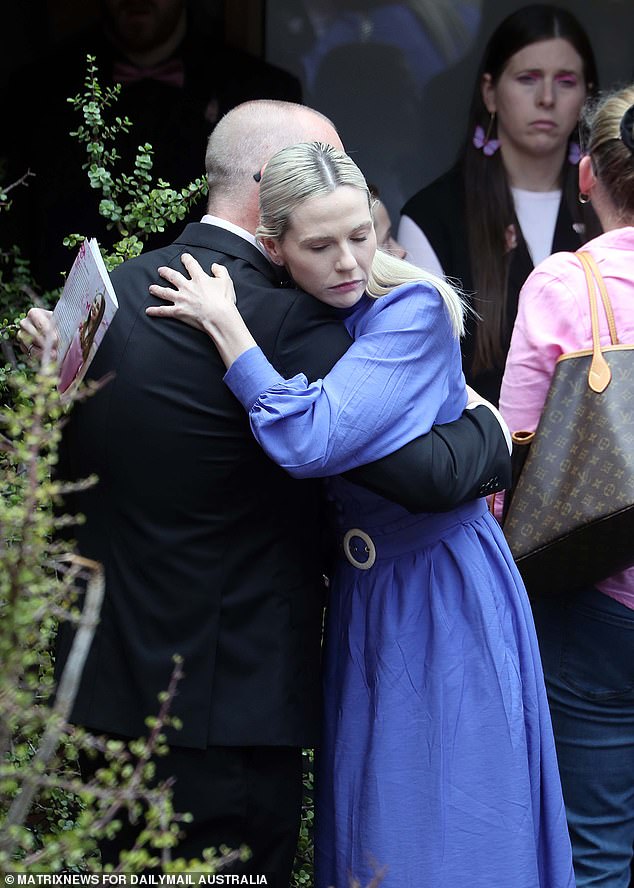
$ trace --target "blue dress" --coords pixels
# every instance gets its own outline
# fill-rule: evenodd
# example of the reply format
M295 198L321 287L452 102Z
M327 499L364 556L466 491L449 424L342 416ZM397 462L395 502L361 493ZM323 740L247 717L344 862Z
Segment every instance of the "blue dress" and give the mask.
M382 888L443 888L466 884L473 888L575 888L571 856L547 700L530 605L501 531L481 500L445 513L415 515L337 476L327 482L336 506L343 553L333 578L327 620L324 660L324 721L316 784L316 885L347 887L352 875L365 886L376 872L383 872ZM227 372L227 382L249 412L252 430L270 456L297 477L331 476L386 455L437 423L457 419L466 402L459 347L438 292L428 284L406 284L375 301L365 296L344 319L355 342L324 380L309 384L302 375L286 381L270 366L258 348L245 353Z

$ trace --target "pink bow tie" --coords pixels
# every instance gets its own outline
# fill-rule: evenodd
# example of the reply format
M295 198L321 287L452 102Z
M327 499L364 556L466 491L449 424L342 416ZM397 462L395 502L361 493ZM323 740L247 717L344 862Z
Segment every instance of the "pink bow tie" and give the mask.
M113 68L113 80L123 85L140 81L146 79L156 80L179 88L183 88L185 77L183 64L180 59L171 59L156 65L147 67L138 67L124 61L115 62Z

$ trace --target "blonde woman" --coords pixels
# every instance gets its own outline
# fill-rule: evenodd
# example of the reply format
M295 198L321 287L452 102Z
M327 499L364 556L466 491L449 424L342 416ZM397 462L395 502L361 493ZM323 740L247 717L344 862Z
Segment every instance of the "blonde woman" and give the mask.
M570 597L533 603L543 658L570 830L578 888L628 888L634 843L634 567ZM622 344L634 344L634 84L587 106L584 116L586 152L579 164L580 199L591 201L605 231L583 247L597 262L613 307L617 333ZM559 355L592 347L591 321L584 272L575 254L559 252L545 260L531 273L520 294L519 307L502 385L500 407L511 428L533 430L537 427ZM608 328L602 314L602 345L610 344Z
M571 857L539 655L526 594L499 529L482 499L442 514L413 514L336 476L328 479L341 555L332 578L324 656L324 722L317 772L316 870L318 887L348 885L350 873L367 883L375 866L385 867L384 888L444 888L467 880L472 888L573 888ZM209 333L229 369L225 380L247 410L255 436L271 457L296 477L332 476L389 452L432 426L458 417L468 400L459 355L464 312L461 296L444 281L377 250L369 193L363 176L348 156L318 142L279 151L267 165L261 180L259 237L273 262L285 266L296 284L334 309L355 341L326 378L310 385L302 375L285 381L262 355L236 308L228 272L216 265L210 278L189 255L182 258L191 279L169 268L159 270L172 287L152 285L150 292L172 303L147 309L149 314L180 319Z

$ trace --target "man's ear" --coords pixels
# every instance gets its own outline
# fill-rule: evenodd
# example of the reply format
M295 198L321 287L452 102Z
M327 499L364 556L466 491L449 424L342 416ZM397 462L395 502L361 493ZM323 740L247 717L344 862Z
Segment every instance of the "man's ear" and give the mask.
M279 239L268 236L259 238L269 257L273 263L279 266L283 266L285 264L280 245Z
M591 156L587 155L583 155L579 162L578 176L579 182L579 189L580 193L590 195L596 183L596 178L592 166Z

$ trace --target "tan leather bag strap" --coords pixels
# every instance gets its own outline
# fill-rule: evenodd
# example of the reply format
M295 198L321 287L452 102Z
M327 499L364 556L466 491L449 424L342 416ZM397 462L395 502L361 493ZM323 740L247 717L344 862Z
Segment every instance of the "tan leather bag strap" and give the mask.
M603 277L593 256L588 251L579 251L578 255L584 264L591 269L599 289L608 323L611 341L612 345L620 345L617 333L612 306Z
M611 370L601 350L597 300L595 285L595 275L600 290L604 307L606 311L612 344L616 344L614 340L616 336L613 314L607 292L600 272L587 252L579 251L577 255L582 265L586 279L590 307L593 345L593 356L588 376L588 386L597 393L604 392L611 380ZM609 309L606 306L606 299Z

